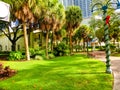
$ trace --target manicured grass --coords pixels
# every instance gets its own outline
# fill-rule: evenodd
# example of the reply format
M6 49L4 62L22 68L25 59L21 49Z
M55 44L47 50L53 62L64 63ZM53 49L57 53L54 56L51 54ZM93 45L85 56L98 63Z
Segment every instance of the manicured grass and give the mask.
M1 62L5 65L10 65L11 68L14 69L18 70L17 74L14 76L8 79L1 81L0 82L0 90L112 90L112 86L113 78L111 74L106 74L105 71L105 64L102 62L98 60L87 58L86 56L77 54L77 55L70 56L58 57L54 59L48 60L38 61L36 60L19 62L19 61L14 62L12 61L7 61Z

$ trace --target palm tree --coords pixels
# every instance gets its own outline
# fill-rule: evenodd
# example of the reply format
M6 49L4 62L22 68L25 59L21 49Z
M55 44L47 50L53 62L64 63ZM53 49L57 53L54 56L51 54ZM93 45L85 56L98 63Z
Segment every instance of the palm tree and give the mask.
M40 27L45 33L46 31L46 58L48 58L48 39L49 33L51 30L53 34L55 30L56 31L60 29L63 24L63 21L65 17L64 10L63 6L57 1L59 0L52 0L50 1L46 0L46 2L44 4L44 8L42 8L42 14L40 20L39 18Z
M29 51L28 43L27 30L27 22L31 22L32 21L33 23L32 19L33 21L33 16L32 12L31 12L27 2L22 5L21 6L15 13L16 18L17 18L22 21L24 34L24 42L25 40L24 44L25 42L26 56L27 60L30 60Z
M12 19L15 19L16 18L22 22L24 34L25 47L26 51L26 59L29 60L30 60L30 58L28 44L27 29L27 24L35 22L34 21L34 15L35 13L37 17L39 13L38 11L41 11L36 7L39 7L38 2L39 4L39 0L16 0L18 1L14 0L3 0L6 2L10 4L11 8L11 15Z
M57 44L56 40L59 39L59 41L61 36L62 38L61 34L62 36L62 31L64 30L61 29L65 22L65 11L63 5L58 3L55 8L54 7L53 13L56 13L53 18L54 20L54 22L52 23L54 27L52 30L52 35L53 35L52 39L53 37L52 42L52 46L51 50L53 50L54 46L56 46L56 42Z
M79 27L82 20L82 15L81 10L79 6L71 6L67 8L66 13L66 26L68 33L70 41L70 55L72 52L72 34L75 29Z

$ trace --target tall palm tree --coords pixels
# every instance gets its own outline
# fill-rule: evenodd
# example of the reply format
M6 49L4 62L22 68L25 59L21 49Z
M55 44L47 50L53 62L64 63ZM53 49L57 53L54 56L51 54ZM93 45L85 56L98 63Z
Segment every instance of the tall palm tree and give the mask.
M50 0L52 1L46 0L43 7L44 7L42 10L42 14L40 20L39 19L40 27L45 33L46 31L46 58L48 58L48 36L50 31L52 31L54 33L55 30L59 30L63 24L63 22L65 18L65 16L64 12L65 14L63 6L57 1L59 0Z
M52 23L54 28L52 30L53 37L51 38L53 38L52 41L52 51L53 49L53 48L56 44L56 38L57 38L61 37L60 32L63 32L59 30L63 30L61 29L62 27L65 23L65 10L63 6L63 5L58 3L55 7L53 11L54 14L55 12L55 15L53 17L53 23ZM58 34L59 31L59 36Z
M38 15L36 14L40 14L37 12L40 11L37 7L37 6L40 7L38 6L39 0L16 0L18 1L14 0L3 0L6 2L10 4L11 8L11 15L12 19L16 18L22 22L24 34L25 47L26 53L26 59L29 60L30 60L29 49L28 44L27 29L27 24L35 22L34 21L34 15L35 13L37 17ZM36 10L37 8L38 10L39 11Z
M82 20L82 15L81 10L79 6L69 6L66 11L66 26L68 33L70 41L70 54L72 54L72 34L75 29L79 27Z
M26 52L26 59L29 60L30 60L29 50L28 43L27 30L27 23L30 22L34 22L32 21L33 19L33 15L31 11L30 10L29 6L27 2L25 2L25 3L21 5L21 6L15 13L16 18L17 18L22 21L24 34L24 40Z

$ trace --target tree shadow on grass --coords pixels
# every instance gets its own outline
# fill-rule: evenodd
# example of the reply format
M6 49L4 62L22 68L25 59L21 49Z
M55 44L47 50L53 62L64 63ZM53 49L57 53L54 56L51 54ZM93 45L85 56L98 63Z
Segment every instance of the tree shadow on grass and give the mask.
M105 78L109 78L107 76L106 77L103 69L104 69L105 68L99 66L102 64L98 64L98 62L87 61L83 62L81 57L81 61L80 58L76 57L66 57L61 59L59 58L55 58L57 59L50 61L45 61L50 63L44 64L35 63L33 66L32 64L26 69L19 69L17 75L4 81L2 82L4 83L0 83L0 88L3 87L3 90L28 90L40 90L41 87L42 89L43 90L80 90L79 88L84 86L84 84L86 81L93 82L94 79L98 81L99 82L98 85L96 83L95 85L98 86L100 82L102 82ZM90 84L88 82L87 85L85 83L86 87ZM24 66L25 65L21 66L24 67ZM99 67L100 69L97 68ZM100 68L104 68L102 69ZM6 83L8 84L5 84Z

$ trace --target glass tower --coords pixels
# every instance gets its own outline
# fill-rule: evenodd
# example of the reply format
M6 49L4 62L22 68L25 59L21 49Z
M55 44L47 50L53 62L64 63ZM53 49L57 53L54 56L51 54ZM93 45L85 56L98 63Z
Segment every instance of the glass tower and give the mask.
M83 18L87 18L91 16L92 15L90 6L92 2L92 0L61 0L59 1L63 3L62 4L66 7L65 8L68 6L73 5L80 6L80 7L82 11Z

